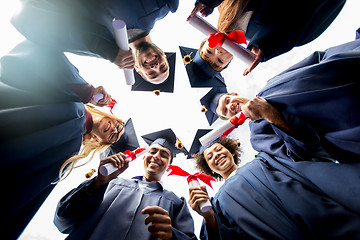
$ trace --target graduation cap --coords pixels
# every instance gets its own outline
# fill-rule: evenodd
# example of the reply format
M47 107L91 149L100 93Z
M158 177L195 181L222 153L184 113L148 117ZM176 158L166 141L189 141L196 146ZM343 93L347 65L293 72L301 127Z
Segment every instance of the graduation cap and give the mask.
M131 117L125 124L125 131L118 141L116 143L112 144L106 149L102 152L100 154L101 159L118 153L121 152L128 150L132 151L140 147L135 131L133 123Z
M174 81L175 67L176 53L174 52L167 53L169 52L165 53L165 54L169 64L169 75L168 77L163 83L159 84L153 84L142 78L142 76L137 73L135 69L133 70L135 79L135 83L132 86L131 91L151 91L158 90L161 92L168 92L172 93L174 90Z
M190 48L179 46L182 57L183 59L187 54L192 58L191 62L185 65L185 66L191 86L192 87L226 87L225 81L220 72L213 69L206 61L202 59L197 49Z
M172 154L173 157L177 156L175 155L181 152L185 154L186 155L188 155L188 152L179 141L176 136L172 129L168 128L168 129L161 130L159 131L144 135L142 137L144 140L149 146L153 144L158 144L170 150ZM180 144L181 146L178 145Z
M192 154L201 153L207 148L212 145L212 142L208 144L206 145L208 146L202 146L202 145L199 140L200 138L212 130L210 129L198 129L193 140L191 147L189 151L188 159L192 157L191 156Z
M205 106L205 107L207 110L205 113L207 119L209 124L210 125L218 119L218 117L216 113L216 109L218 104L219 99L223 94L227 93L227 91L226 87L214 87L204 96L200 99L200 103Z

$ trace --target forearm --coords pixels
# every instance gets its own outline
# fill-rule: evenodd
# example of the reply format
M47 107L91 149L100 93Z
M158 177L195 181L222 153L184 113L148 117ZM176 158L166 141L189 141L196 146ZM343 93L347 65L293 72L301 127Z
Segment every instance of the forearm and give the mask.
M211 230L211 232L217 235L218 233L218 229L216 220L215 215L213 210L210 210L207 215L204 216L204 220L206 224L208 230Z
M291 136L296 137L296 132L288 123L280 112L273 107L273 110L268 113L264 118L266 120L271 124L277 127L285 132Z

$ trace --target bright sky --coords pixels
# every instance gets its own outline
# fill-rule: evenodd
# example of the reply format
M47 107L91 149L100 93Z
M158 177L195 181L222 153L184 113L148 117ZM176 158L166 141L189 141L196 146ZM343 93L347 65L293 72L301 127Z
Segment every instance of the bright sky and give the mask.
M182 1L176 13L170 14L156 24L150 35L153 41L165 51L176 52L175 93L161 93L159 97L150 92L131 92L130 87L125 84L122 71L113 64L105 60L68 54L69 59L79 70L84 79L95 86L103 85L108 92L118 101L120 112L118 116L124 119L132 117L140 145L146 146L140 135L171 127L189 151L196 129L217 127L222 122L219 120L209 127L204 114L200 112L201 107L199 99L211 89L191 89L178 46L198 48L200 42L205 36L186 22L186 18L193 8L193 1ZM228 86L228 90L236 92L245 97L252 98L264 86L267 80L306 57L316 50L324 50L329 47L350 41L355 38L355 31L360 25L360 16L358 12L360 5L359 0L348 0L341 13L324 33L314 41L307 45L294 49L287 53L260 65L246 77L242 77L242 73L246 66L235 58L229 67L222 73ZM97 155L91 163L72 172L70 176L62 182L58 184L25 230L20 239L64 239L66 235L59 233L52 221L57 203L62 196L85 180L84 174L92 168L98 168L99 160ZM1 33L0 56L4 55L13 48L16 44L24 39L12 26L8 21L18 5L17 1L0 1L0 27ZM250 147L248 127L246 123L233 132L230 136L241 141L243 149L242 164L252 160L256 152ZM173 176L164 176L163 180L167 189L174 191L179 196L183 196L188 200L188 187L185 178ZM120 177L129 178L136 175L142 175L143 171L142 161L138 158ZM179 155L173 163L192 173L196 172L191 160L186 160L185 156ZM195 222L196 234L199 234L202 218L190 209ZM216 27L217 11L206 19ZM209 195L213 196L222 183L215 183L214 191L208 188Z

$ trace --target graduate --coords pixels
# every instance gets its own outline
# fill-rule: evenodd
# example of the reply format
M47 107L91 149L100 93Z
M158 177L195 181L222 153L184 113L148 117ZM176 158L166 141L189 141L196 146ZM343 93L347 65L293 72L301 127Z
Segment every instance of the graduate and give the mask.
M209 63L204 60L197 49L180 46L179 47L182 56L186 71L192 88L207 87L226 87L225 79L223 77L220 70L214 70Z
M190 151L195 159L197 168L200 172L210 175L216 179L225 181L213 198L211 197L212 209L204 213L200 211L199 204L209 199L205 185L198 188L190 188L189 206L204 218L200 235L200 239L344 239L357 239L360 235L360 231L358 227L360 223L360 195L359 174L360 166L359 162L341 163L336 163L313 152L311 157L302 154L307 151L311 152L315 146L322 148L315 138L311 142L305 127L296 132L296 138L283 132L279 129L278 137L282 139L282 145L278 143L281 152L284 145L291 154L299 156L296 161L289 156L279 157L261 150L251 162L239 167L241 152L240 144L235 140L225 137L220 138L202 147L198 139L210 131L201 129L197 133ZM308 141L299 146L303 139ZM256 112L248 111L252 115L256 115Z
M360 40L357 34L357 40L330 48L324 51L317 51L305 59L269 80L266 85L253 100L257 101L259 96L283 114L291 114L311 125L326 149L337 160L358 160L360 156L359 140L360 132L360 112L356 110L360 103L360 87L357 75L357 68L360 63ZM224 120L238 114L242 108L248 111L249 99L243 98L234 93L228 93L208 101L217 108L204 106ZM251 141L254 149L258 151L271 148L270 145L262 144L267 135L263 134L252 136ZM250 122L250 126L254 132L262 132L272 131L266 120Z
M100 166L111 162L120 169L106 177L100 174L90 180L83 182L80 186L66 194L59 202L54 221L60 232L69 233L68 239L150 239L154 238L165 239L196 239L193 221L184 198L179 198L173 193L164 189L160 180L175 156L181 152L187 154L186 148L177 149L176 144L177 137L170 128L142 136L146 143L150 144L148 152L143 156L144 166L144 175L135 177L131 179L124 179L118 176L128 168L129 163L124 154L120 153L101 160Z
M345 0L325 0L307 1L296 4L291 4L287 1L257 0L197 0L194 8L188 19L188 20L200 11L204 18L211 13L216 6L220 13L218 21L217 28L220 32L228 33L237 30L243 31L248 42L248 47L256 56L252 64L242 74L246 75L254 69L260 62L265 61L289 51L294 47L303 45L312 41L322 34L338 15L345 3Z
M55 185L51 184L70 172L78 161L97 151L101 150L119 141L123 142L122 137L124 130L122 120L115 116L99 110L91 105L85 104L89 102L99 106L104 106L110 101L111 97L102 86L96 88L89 84L79 75L78 71L69 61L62 52L40 46L26 40L18 45L0 60L0 114L1 130L0 134L1 170L1 181L5 183L3 191L8 195L2 200L6 207L1 215L3 236L8 239L16 239L20 234L50 193ZM96 102L93 97L100 92L105 96Z
M169 75L169 65L164 52L151 41L150 32L154 26L155 22L163 18L170 12L176 12L179 3L178 0L169 0L160 3L154 0L144 2L143 0L128 1L124 0L118 1L98 1L94 0L90 1L70 0L61 1L53 0L23 0L21 9L13 17L11 21L15 28L28 39L42 45L53 47L62 51L70 52L83 55L99 57L111 61L119 67L125 69L132 69L135 65L135 70L146 80L154 84L159 84L165 81ZM112 22L114 18L123 20L126 24L128 31L128 39L132 50L126 51L120 50L116 43L113 33Z

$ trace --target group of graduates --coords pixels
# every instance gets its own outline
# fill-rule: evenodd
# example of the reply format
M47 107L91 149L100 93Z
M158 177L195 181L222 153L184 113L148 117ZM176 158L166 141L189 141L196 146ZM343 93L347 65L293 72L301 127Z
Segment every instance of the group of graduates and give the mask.
M252 161L241 167L241 143L229 137L221 137L203 146L198 139L211 130L199 129L188 152L171 129L166 129L141 136L149 146L142 158L144 162L144 175L128 179L117 177L128 168L130 160L125 150L133 151L140 148L131 118L125 122L117 116L98 110L111 102L111 97L102 86L95 87L85 81L63 53L68 52L107 59L123 69L135 69L137 86L156 88L172 81L174 56L165 53L151 41L150 33L156 21L177 10L179 0L120 0L116 1L104 0L21 0L22 8L12 19L12 23L26 38L0 60L0 145L3 192L2 232L4 239L17 239L58 181L66 177L82 158L92 158L94 152L102 152L99 168L110 163L118 169L106 177L99 172L69 192L59 201L54 219L55 226L71 239L197 239L188 205L204 218L200 234L200 239L359 239L360 233L360 111L356 110L360 103L358 71L360 64L360 29L356 30L356 40L322 51L318 51L269 80L256 97L249 99L227 92L225 79L220 75L234 57L220 46L210 47L207 37L197 50L180 46L181 55L193 58L185 65L192 87L213 87L200 101L207 108L206 115L210 126L219 117L226 120L245 110L248 114L252 146L258 153ZM267 61L298 46L311 42L329 26L344 6L345 0L309 0L296 4L283 0L198 0L188 19L199 13L205 18L217 7L220 13L217 29L225 33L242 30L248 42L247 48L256 55L253 62L243 73L248 75L260 62ZM205 187L190 187L188 203L163 187L161 178L179 152L195 159L197 170L224 182L213 198L209 198ZM125 20L128 30L130 51L123 51L118 48L111 26L112 18ZM203 213L199 205L209 199L213 208ZM99 94L103 94L99 101L94 98Z

